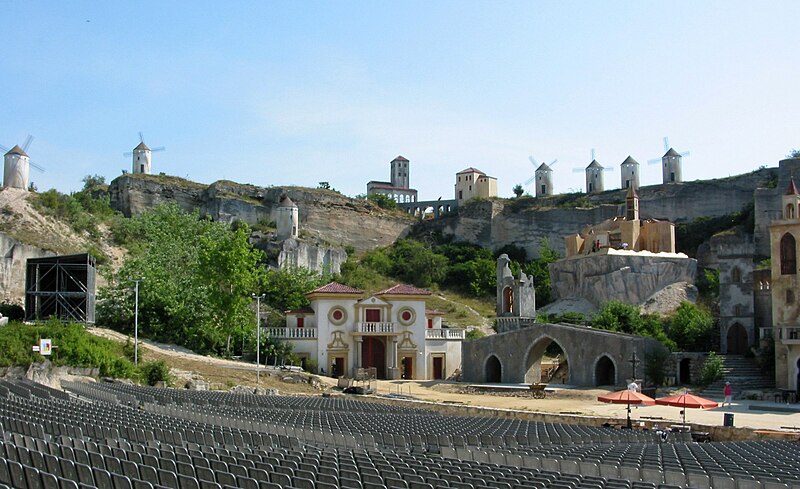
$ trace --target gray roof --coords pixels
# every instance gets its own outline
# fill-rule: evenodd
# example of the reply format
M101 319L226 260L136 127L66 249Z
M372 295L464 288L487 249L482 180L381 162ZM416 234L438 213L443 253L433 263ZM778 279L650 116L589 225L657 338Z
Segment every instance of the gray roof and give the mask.
M623 162L622 165L632 164L634 165L638 165L639 163L629 155Z
M551 167L546 164L547 163L542 163L536 170L536 172L547 171L552 171Z
M7 155L16 155L28 157L28 156L25 152L20 146L16 145L5 154Z
M149 151L151 149L147 146L146 146L144 142L140 142L134 149L134 151L141 150L145 150Z
M664 157L670 156L673 157L679 157L681 156L680 153L679 153L672 148L671 148L665 153Z
M602 165L601 165L595 160L593 160L587 167L587 169L595 169L593 168L599 169L603 169Z
M280 198L279 208L280 207L292 207L296 208L297 207L293 202L288 196L287 194L282 194Z

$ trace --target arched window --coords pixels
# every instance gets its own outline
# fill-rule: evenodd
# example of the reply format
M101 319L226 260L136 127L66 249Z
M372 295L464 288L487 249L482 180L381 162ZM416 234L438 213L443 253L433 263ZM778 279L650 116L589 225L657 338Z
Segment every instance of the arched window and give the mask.
M731 272L731 282L733 283L737 283L741 282L741 272L739 268L738 267L734 267Z
M787 204L784 211L784 219L794 219L795 217L795 209L793 204Z
M786 233L781 239L780 244L780 259L781 275L793 275L797 273L796 258L796 247L795 238L790 233Z

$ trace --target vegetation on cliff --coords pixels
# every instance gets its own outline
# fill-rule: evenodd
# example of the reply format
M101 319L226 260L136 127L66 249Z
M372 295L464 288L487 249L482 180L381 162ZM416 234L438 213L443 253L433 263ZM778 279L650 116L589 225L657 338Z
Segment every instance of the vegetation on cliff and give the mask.
M691 257L695 257L699 246L716 234L738 227L743 231L750 234L754 233L755 222L754 205L750 203L737 212L717 217L701 217L687 223L676 225L676 237L677 251L682 252Z

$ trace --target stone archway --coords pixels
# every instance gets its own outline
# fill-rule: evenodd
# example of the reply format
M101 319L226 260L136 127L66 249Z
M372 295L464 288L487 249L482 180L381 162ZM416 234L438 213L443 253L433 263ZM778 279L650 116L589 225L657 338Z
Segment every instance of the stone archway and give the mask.
M485 361L485 382L490 383L498 383L502 382L502 366L499 359L496 355L492 355Z
M727 354L738 355L742 355L746 353L749 347L748 334L744 326L737 322L729 327L727 333Z
M597 386L612 385L616 385L616 367L612 359L608 355L604 355L596 361L594 370L595 384Z
M545 336L536 340L528 350L525 360L525 372L524 379L525 383L536 383L549 382L551 376L557 372L569 379L569 371L564 372L564 369L568 369L568 357L567 353L559 343L549 336ZM542 368L542 360L545 356L559 361L554 365L555 371L549 372Z

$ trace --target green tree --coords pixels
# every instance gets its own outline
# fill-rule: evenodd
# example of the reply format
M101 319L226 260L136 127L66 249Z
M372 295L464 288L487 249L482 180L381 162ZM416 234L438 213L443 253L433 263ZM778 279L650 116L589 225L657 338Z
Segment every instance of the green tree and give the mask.
M396 201L388 195L378 193L374 193L367 196L367 200L374 203L380 207L384 209L396 209L397 205Z
M536 292L536 297L537 307L541 307L552 302L552 291L548 265L562 257L550 246L548 239L542 239L539 244L539 256L535 259L523 265L522 269L525 274L532 276Z
M682 302L676 311L669 319L669 326L668 335L675 343L677 348L683 351L692 351L696 352L709 351L714 328L714 322L710 313L694 304L687 302Z
M254 316L246 312L251 302L250 294L256 291L262 272L257 265L262 254L247 243L245 228L232 232L226 225L199 218L198 213L186 214L175 203L157 207L139 217L130 219L125 225L124 239L129 245L129 256L109 285L100 289L97 309L98 321L126 333L133 333L133 280L141 280L139 291L139 313L140 333L145 336L186 346L201 353L229 354L232 346L241 344L243 328L254 328Z
M512 190L516 198L517 198L521 197L524 193L524 189L522 185L518 184L514 186Z
M642 315L637 306L617 301L609 301L601 309L592 319L592 327L629 334L651 337L661 342L670 349L674 349L674 343L665 333L662 322L656 315Z
M646 352L645 357L645 364L644 368L646 378L651 385L657 388L665 384L667 370L666 366L670 356L670 352L665 349L659 348Z
M392 275L404 281L420 287L429 287L435 283L440 283L447 273L448 260L445 256L435 253L422 242L409 239L401 239L390 249L389 254L393 264Z
M703 365L701 377L701 383L704 385L708 385L723 377L723 366L722 359L714 352L710 352L708 357Z
M297 309L307 306L309 302L305 294L322 285L326 280L323 276L304 268L294 268L290 269L270 269L265 274L261 290L265 295L264 303L281 312L292 309Z
M800 158L800 149L793 149L789 154L788 156L791 158Z

